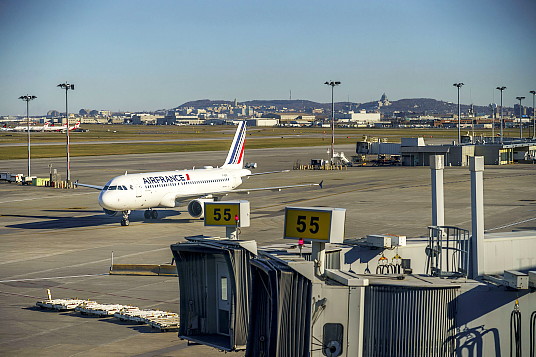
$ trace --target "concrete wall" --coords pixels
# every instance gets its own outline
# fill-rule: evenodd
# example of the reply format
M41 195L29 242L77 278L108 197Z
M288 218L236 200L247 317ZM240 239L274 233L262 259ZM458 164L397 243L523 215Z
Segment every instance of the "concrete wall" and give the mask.
M498 165L499 163L499 154L500 146L492 145L476 145L475 150L475 155L478 156L484 156L484 164L487 165Z
M260 118L256 119L248 119L246 120L247 124L247 126L275 126L279 124L279 120L278 119L268 118Z

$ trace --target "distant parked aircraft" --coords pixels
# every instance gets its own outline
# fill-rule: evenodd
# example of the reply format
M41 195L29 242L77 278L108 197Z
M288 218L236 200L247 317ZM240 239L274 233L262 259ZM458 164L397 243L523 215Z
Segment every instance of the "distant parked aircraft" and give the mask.
M42 126L35 126L31 125L29 126L29 130L32 132L38 132L45 131L46 129L50 124L51 123L47 122ZM22 125L12 128L4 128L8 131L23 132L27 132L28 130L28 126L26 125Z
M61 125L59 126L46 126L48 127L44 128L44 131L58 131L65 132L67 127L67 125ZM69 131L71 131L79 128L80 126L80 121L76 121L75 125L69 127Z
M30 125L29 128L30 132L48 132L52 131L61 132L65 132L68 125L64 125L54 126L49 123L51 122L47 122L42 126L38 126ZM9 128L6 126L0 128L3 131L28 132L28 125L21 125L13 128ZM80 128L80 121L76 121L75 125L69 127L69 131L71 131Z

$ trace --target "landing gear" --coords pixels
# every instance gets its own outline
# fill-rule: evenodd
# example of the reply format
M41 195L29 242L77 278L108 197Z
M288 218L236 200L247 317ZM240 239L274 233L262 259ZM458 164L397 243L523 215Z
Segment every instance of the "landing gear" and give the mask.
M123 216L121 220L121 226L129 226L130 222L129 221L129 217L130 211L124 211L122 212Z
M157 219L158 217L158 212L155 210L146 210L144 213L144 215L145 219L149 220L150 219Z

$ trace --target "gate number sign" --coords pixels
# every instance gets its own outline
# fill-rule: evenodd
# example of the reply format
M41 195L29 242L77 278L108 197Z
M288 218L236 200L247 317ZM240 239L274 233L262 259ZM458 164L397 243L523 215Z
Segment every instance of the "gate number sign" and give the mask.
M245 201L218 201L214 202L205 202L204 223L205 226L232 226L245 227L249 226L249 202Z
M313 241L337 243L342 243L344 238L344 229L345 209L336 208L312 207L286 207L285 212L284 238L289 239L303 239L307 241Z

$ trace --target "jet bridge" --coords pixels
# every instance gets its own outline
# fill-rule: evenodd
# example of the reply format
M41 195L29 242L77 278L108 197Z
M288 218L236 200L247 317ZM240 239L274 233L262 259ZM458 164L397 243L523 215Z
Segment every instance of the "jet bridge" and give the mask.
M249 262L256 254L256 243L252 241L240 241L224 239L220 240L207 237L199 236L195 237L187 237L188 242L175 244L170 247L176 262L179 279L180 315L179 337L189 341L203 344L227 351L244 349L246 344L248 326L249 306L249 290L250 276Z
M536 347L536 268L534 261L536 234L532 231L484 234L482 190L483 181L481 159L471 159L472 232L443 224L442 180L436 180L434 220L429 228L429 237L413 239L400 235L382 234L344 240L344 210L321 207L287 207L285 211L284 237L295 242L259 248L251 241L197 237L187 238L188 242L172 246L179 274L181 325L179 337L227 351L246 348L246 356L462 356L504 356L510 350L512 356L530 355Z

